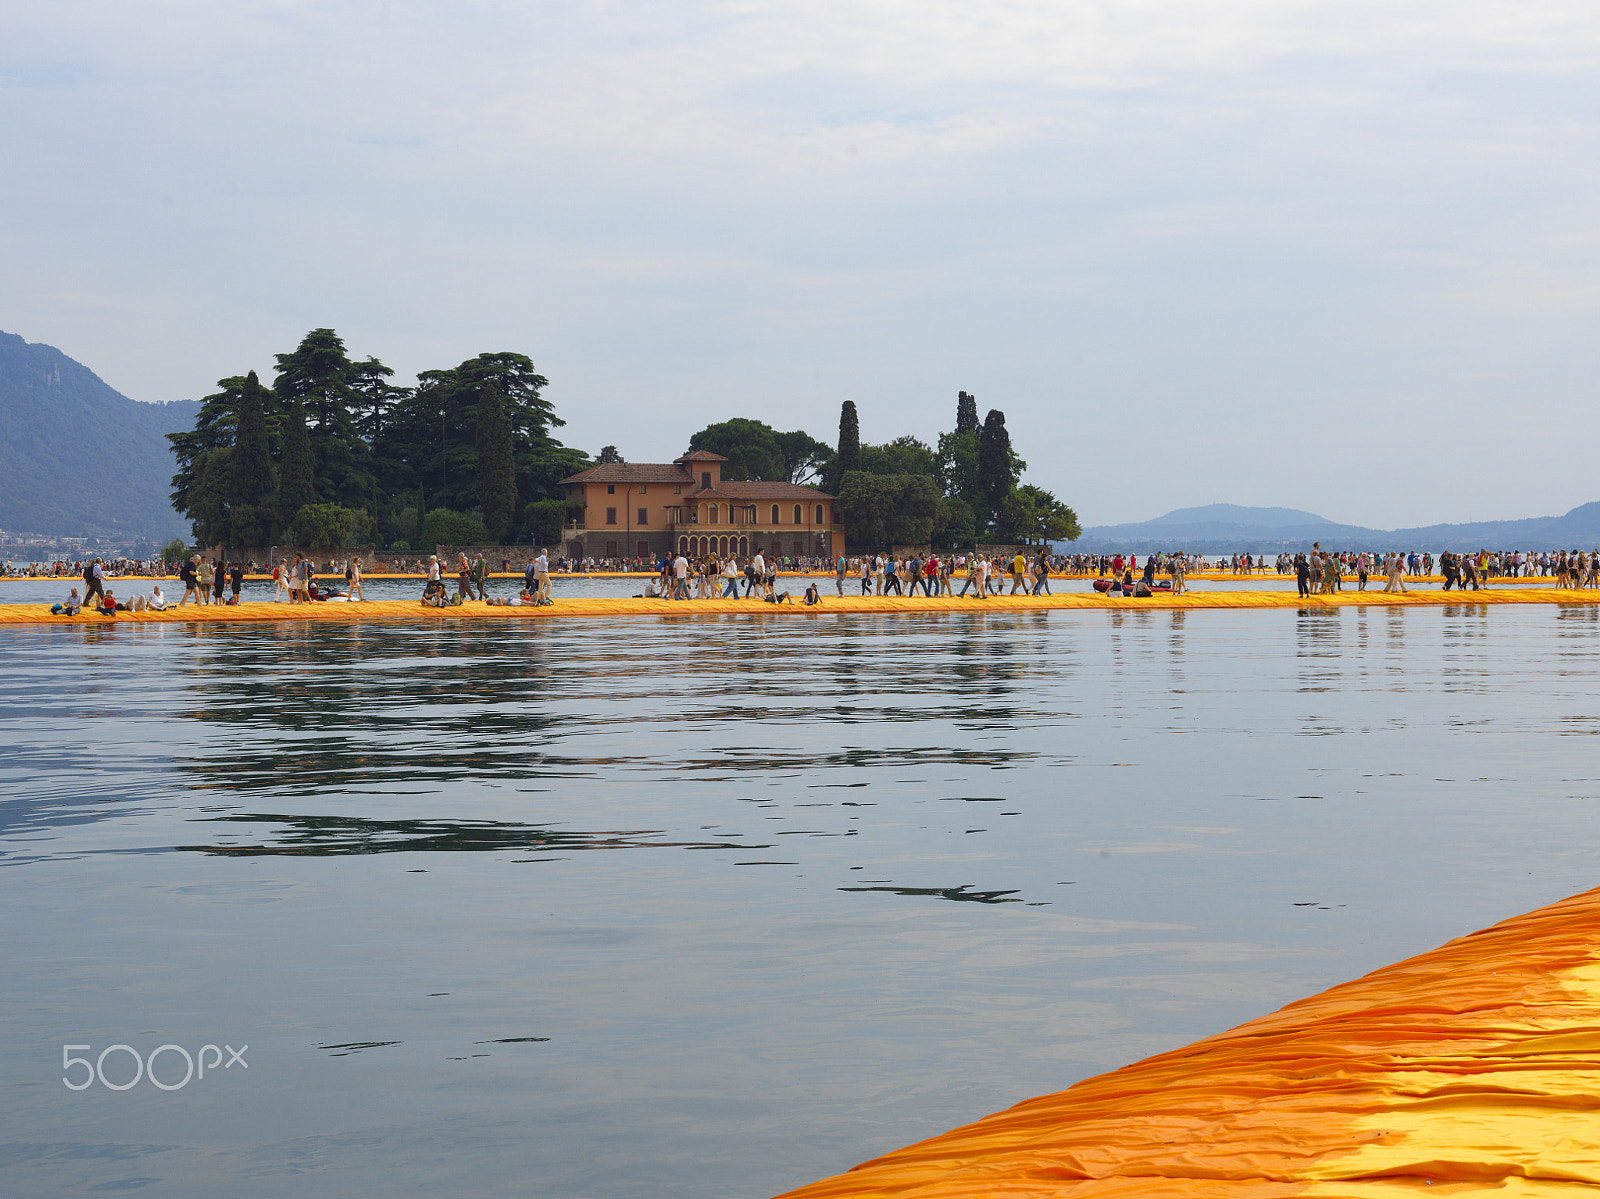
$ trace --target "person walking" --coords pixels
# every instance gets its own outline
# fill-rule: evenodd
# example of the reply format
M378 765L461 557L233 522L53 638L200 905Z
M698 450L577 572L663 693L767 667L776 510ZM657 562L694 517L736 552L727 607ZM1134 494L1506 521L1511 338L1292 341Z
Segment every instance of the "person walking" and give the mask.
M487 601L486 583L488 572L488 566L483 553L479 551L472 565L472 582L477 592L477 598L481 601Z
M688 560L681 551L674 559L672 564L673 578L673 587L670 598L674 600L689 600L687 580L688 574Z
M964 598L970 589L976 588L981 599L982 586L979 580L977 565L978 558L975 554L967 556L964 566L964 583L962 592L956 598Z
M1042 549L1035 563L1035 574L1036 580L1033 591L1034 596L1043 595L1051 595L1049 584L1050 563L1046 554Z
M214 558L212 562L213 572L213 603L222 606L227 577L227 571L224 564L220 558Z
M239 605L244 575L244 568L242 563L236 559L229 571L229 581L231 593L231 603L235 606Z
M839 596L843 597L843 584L847 570L847 562L843 554L841 553L837 556L835 564L836 584L836 589Z
M722 594L720 598L739 598L738 587L738 579L739 575L737 561L731 553L723 562L721 566L720 575L724 585Z
M352 602L365 600L362 588L362 561L360 557L356 557L351 560L346 569L347 597Z
M101 559L96 557L85 566L83 576L85 584L85 590L81 606L91 608L95 606L95 597L104 598L104 592L103 588L104 576L101 567Z
M197 607L201 604L198 576L194 557L187 557L179 568L180 579L184 585L185 591L177 606L183 606L192 596Z
M885 559L883 589L882 595L888 595L891 588L898 595L904 595L900 577L897 568L899 563L891 557Z
M288 584L288 560L285 558L273 566L272 577L275 587L272 602L277 602L281 594L287 600L292 600Z

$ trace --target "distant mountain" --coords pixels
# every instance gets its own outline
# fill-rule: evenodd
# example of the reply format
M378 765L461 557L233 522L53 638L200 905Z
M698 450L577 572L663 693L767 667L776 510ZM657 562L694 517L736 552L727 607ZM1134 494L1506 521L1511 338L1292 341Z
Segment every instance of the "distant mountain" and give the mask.
M0 530L43 534L139 537L160 541L189 535L187 523L172 509L169 498L175 466L165 434L191 428L201 406L197 399L156 404L137 402L115 391L86 367L48 345L29 343L18 335L0 332L0 444L5 446L14 471L0 492Z
M1246 525L1254 527L1273 528L1325 525L1330 523L1320 516L1296 509L1251 507L1219 503L1199 507L1174 510L1164 516L1142 524L1191 525ZM1136 525L1125 525L1118 528L1132 528Z
M1260 508L1223 504L1180 509L1149 521L1087 528L1076 542L1062 544L1077 552L1183 549L1199 553L1274 552L1308 549L1314 541L1329 549L1400 549L1469 551L1481 548L1539 550L1600 546L1600 501L1575 508L1563 516L1385 530L1338 524L1309 512L1282 508Z

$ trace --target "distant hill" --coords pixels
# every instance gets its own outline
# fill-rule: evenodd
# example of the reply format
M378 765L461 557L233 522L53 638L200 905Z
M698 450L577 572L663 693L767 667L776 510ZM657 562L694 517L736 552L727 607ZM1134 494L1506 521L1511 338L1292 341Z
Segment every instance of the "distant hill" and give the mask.
M140 537L161 541L189 535L187 523L171 508L169 496L175 465L164 435L192 427L200 406L197 399L156 404L137 402L115 391L87 368L51 346L27 342L20 336L0 331L0 441L15 469L0 493L0 528L8 533Z
M1180 548L1199 553L1274 552L1308 549L1315 540L1328 549L1360 549L1475 550L1479 548L1541 550L1600 546L1600 501L1575 508L1563 516L1385 530L1338 524L1309 512L1282 508L1261 508L1222 504L1180 509L1149 521L1087 528L1077 542L1064 543L1076 552L1143 551Z

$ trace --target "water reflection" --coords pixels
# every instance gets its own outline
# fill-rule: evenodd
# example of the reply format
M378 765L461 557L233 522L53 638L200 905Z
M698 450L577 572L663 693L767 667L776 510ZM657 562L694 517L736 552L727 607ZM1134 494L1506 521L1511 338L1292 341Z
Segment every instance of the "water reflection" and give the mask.
M661 830L579 831L542 826L490 821L384 820L322 816L260 814L237 814L211 818L200 823L245 824L253 826L276 826L270 840L259 840L259 831L243 845L232 836L220 833L216 843L179 845L175 850L234 856L277 855L305 855L320 856L406 852L536 851L663 848L760 850L771 845L718 841L690 841L671 839Z
M0 1050L26 1066L0 1085L0 1112L14 1146L73 1144L72 1153L16 1148L46 1195L132 1189L126 1145L159 1146L137 1163L148 1190L269 1199L315 1173L319 1193L523 1193L676 1199L773 1193L1094 1072L1176 1046L1588 884L1600 864L1591 733L1600 627L1594 611L1462 604L1455 609L975 613L787 622L754 617L508 624L75 627L0 634L8 669L0 679L0 879L7 995ZM145 1038L139 1048L246 1037L265 1065L244 1087L139 1102L66 1093L41 1046Z
M884 892L902 896L923 897L935 897L953 901L972 902L986 904L1023 902L1019 899L1009 898L1018 894L1016 890L975 891L967 883L956 887L938 888L924 888L889 885L867 885L839 887L838 890L846 892Z

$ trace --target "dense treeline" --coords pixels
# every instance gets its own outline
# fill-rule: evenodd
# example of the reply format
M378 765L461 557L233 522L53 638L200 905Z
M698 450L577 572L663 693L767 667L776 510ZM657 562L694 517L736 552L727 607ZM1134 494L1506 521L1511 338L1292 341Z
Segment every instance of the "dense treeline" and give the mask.
M584 452L562 445L550 432L564 424L541 393L548 383L524 354L483 353L450 369L423 371L411 388L394 386L392 371L374 358L353 362L333 329L315 329L291 353L276 355L275 379L269 388L254 373L219 380L219 391L204 399L193 430L168 436L178 463L171 498L203 545L263 546L289 542L329 548L358 542L419 551L438 543L560 543L563 522L575 514L557 484L594 464ZM962 548L981 541L1038 542L1074 539L1080 531L1075 513L1041 488L1020 483L1026 464L1012 448L1003 413L992 409L980 424L975 397L959 393L954 430L940 434L936 448L908 435L880 445L861 444L855 404L844 402L835 448L800 431L780 432L759 421L739 417L705 427L691 437L689 447L727 457L724 478L814 484L839 497L849 543L866 548L910 543ZM598 462L622 462L615 446L605 446Z
M394 547L529 540L557 542L569 509L556 483L592 464L585 453L562 445L549 431L564 424L541 393L547 382L524 354L483 353L450 369L421 372L414 388L394 386L392 371L374 358L353 362L333 329L316 329L292 353L276 355L276 377L270 389L254 373L220 380L219 391L205 399L193 430L169 436L177 462L172 497L174 507L190 520L199 543L259 546L282 542L330 546L369 541Z
M730 459L725 478L812 483L839 497L849 543L862 548L909 544L958 549L978 542L1035 543L1075 539L1081 531L1075 512L1042 488L1020 482L1027 463L1012 448L1003 413L992 409L980 424L975 396L959 392L954 430L940 434L935 448L908 434L881 445L860 443L859 416L852 400L842 404L837 446L833 449L801 432L782 433L758 421L738 418L705 427L691 438L691 449L707 449Z

